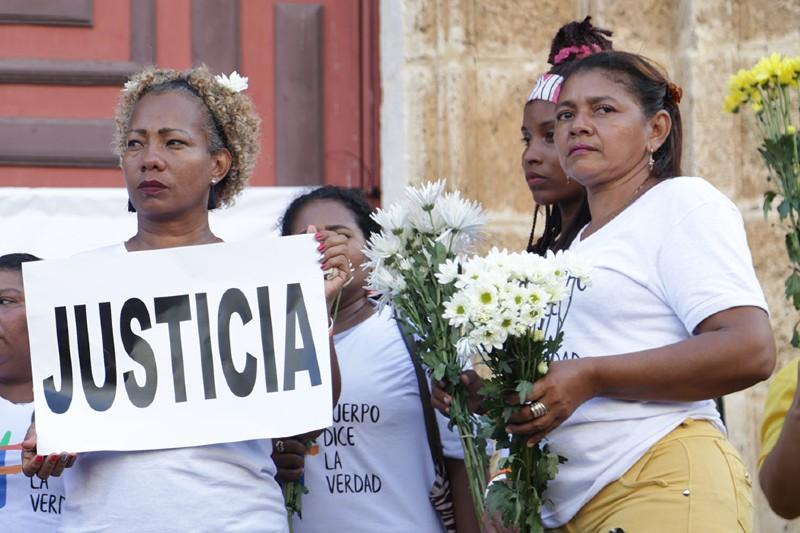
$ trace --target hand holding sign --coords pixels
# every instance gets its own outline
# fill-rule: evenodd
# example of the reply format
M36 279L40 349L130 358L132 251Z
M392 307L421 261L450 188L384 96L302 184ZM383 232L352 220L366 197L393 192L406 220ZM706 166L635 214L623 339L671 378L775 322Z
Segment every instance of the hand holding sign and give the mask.
M26 434L25 439L22 443L21 461L23 472L26 476L31 477L35 475L44 480L51 476L59 477L65 468L69 468L74 464L77 458L76 454L66 453L56 454L54 453L47 456L37 455L37 439L35 422L32 422Z
M40 451L132 450L191 446L301 433L331 424L330 399L333 394L325 302L337 294L348 276L347 261L339 250L345 238L332 232L319 232L318 242L311 235L127 253L86 254L65 260L46 261L24 271L27 299ZM319 251L338 275L324 286L318 261Z
M323 254L320 260L322 270L326 271L325 282L325 291L327 307L329 315L336 298L344 287L352 278L352 266L345 254L347 250L347 237L336 232L327 230L319 230L314 226L308 226L307 233L315 233L315 239L320 243L318 250Z

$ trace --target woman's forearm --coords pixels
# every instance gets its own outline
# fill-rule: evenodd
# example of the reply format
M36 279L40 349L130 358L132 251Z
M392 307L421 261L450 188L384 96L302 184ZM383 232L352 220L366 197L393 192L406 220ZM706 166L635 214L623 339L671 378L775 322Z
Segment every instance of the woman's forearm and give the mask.
M746 388L769 377L775 365L775 347L771 329L765 313L759 309L742 307L721 312L704 321L698 329L698 335L672 345L619 356L588 358L584 361L590 366L595 395L620 399L648 401L693 401L717 397Z
M468 487L469 483L467 476L464 460L446 458L445 461L446 468L450 483L456 520L456 528L458 533L479 533L480 529L475 513L474 508Z

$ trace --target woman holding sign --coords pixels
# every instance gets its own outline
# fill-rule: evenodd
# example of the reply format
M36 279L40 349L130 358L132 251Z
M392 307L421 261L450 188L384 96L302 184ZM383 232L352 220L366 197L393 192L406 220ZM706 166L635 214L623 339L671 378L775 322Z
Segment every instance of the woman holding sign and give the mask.
M96 258L116 254L221 242L209 227L209 210L231 205L253 170L258 150L259 119L249 98L242 93L248 82L237 74L213 77L205 67L184 71L145 69L125 84L117 111L115 143L130 199L129 209L137 213L137 233L123 244L94 251ZM90 452L81 454L64 479L71 497L61 526L64 531L252 531L285 532L286 522L281 492L274 479L275 467L270 457L272 444L266 439L173 449L130 452ZM347 258L343 255L346 239L335 232L311 229L320 245L322 268L326 270L325 295L330 303L351 275ZM44 478L51 473L50 459L36 454L36 433L33 424L22 450L24 473ZM338 370L331 342L331 360L334 396L338 398Z

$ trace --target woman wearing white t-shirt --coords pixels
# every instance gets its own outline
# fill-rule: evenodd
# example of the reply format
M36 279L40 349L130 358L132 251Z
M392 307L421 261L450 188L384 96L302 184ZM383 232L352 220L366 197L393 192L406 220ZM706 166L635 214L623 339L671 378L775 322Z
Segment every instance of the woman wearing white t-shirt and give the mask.
M221 242L209 227L209 210L230 204L244 186L255 164L258 149L259 119L250 100L241 91L244 87L213 76L203 67L181 72L148 68L133 77L122 92L116 118L117 128L115 142L130 200L129 209L137 214L137 233L124 243L89 253L97 256ZM287 531L281 491L274 479L275 468L270 456L271 444L268 439L183 448L132 452L83 452L64 478L69 496L60 529L71 532L115 532L260 531L277 533ZM317 231L324 269L332 269L333 276L324 283L329 305L350 275L344 251L345 239L334 232ZM47 458L36 455L35 427L23 446L23 467L26 474L43 478L60 473ZM335 355L331 346L335 395L339 386Z
M39 259L29 254L18 253L0 256L0 524L4 532L49 533L57 528L66 499L62 480L57 478L47 480L29 479L22 474L18 449L30 424L33 408L33 390L22 272L22 264ZM65 465L71 459L68 455L55 456L55 462Z
M592 219L569 247L592 264L591 287L574 295L560 355L508 425L511 432L528 436L531 447L546 438L553 450L568 459L547 489L543 518L546 526L561 531L684 531L721 532L752 530L751 484L737 451L730 446L712 398L740 390L769 377L775 363L775 348L763 295L754 272L741 216L732 202L701 178L680 177L681 143L680 90L644 58L633 54L607 51L579 60L566 75L556 109L555 139L564 172L586 187Z
M370 217L371 209L358 191L328 185L298 197L287 209L282 222L282 235L301 233L309 224L335 232L347 238L347 255L355 267L354 280L343 291L333 330L342 378L342 394L334 412L334 424L317 439L319 454L306 456L303 444L293 439L276 440L274 456L282 480L295 479L304 473L304 484L309 490L302 500L302 519L294 516L294 531L298 533L324 533L333 526L343 532L422 533L442 533L442 524L428 498L434 479L434 465L424 411L429 402L427 379L420 380L406 344L388 306L379 312L364 288L365 273L361 268L366 237L380 228ZM448 429L446 419L429 408L432 439L438 434L445 467L453 492L453 505L457 530L461 533L479 531L469 495L460 441L456 432Z

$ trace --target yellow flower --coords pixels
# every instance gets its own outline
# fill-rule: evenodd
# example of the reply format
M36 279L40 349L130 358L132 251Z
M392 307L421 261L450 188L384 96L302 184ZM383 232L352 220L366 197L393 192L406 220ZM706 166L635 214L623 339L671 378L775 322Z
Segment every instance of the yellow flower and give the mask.
M792 83L795 79L797 74L790 58L786 58L781 61L777 68L777 76L779 84L783 86L786 86Z
M774 53L769 56L761 59L752 70L757 84L763 87L770 85L770 82L778 78L781 65L782 62L780 54Z
M731 91L748 92L752 86L756 83L754 72L741 69L729 79L729 87Z
M786 133L790 135L793 135L797 133L797 129L792 125L788 125L786 129Z
M723 107L726 112L737 113L743 104L750 103L752 109L756 114L764 110L764 99L770 101L779 97L779 93L783 87L797 88L800 83L800 56L794 57L782 57L777 52L770 55L762 58L749 70L740 69L728 79L729 93L725 99Z
M734 93L728 95L725 99L724 106L724 111L731 113L738 113L740 106L742 102Z

